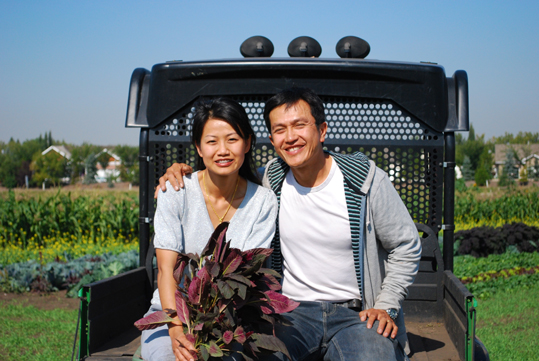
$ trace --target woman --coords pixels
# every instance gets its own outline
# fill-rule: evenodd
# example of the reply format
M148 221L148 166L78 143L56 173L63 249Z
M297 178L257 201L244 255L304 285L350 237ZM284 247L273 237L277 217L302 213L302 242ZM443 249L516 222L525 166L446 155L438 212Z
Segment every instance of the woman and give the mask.
M255 136L246 113L242 106L230 99L219 98L211 101L202 102L196 105L192 133L192 140L198 152L197 167L199 171L184 178L185 187L176 192L167 181L167 192L160 191L154 225L155 230L154 245L156 252L158 268L158 288L154 293L149 313L162 309L170 315L175 314L175 301L174 294L176 287L172 271L179 253L200 253L216 227L223 222L230 222L227 233L231 246L243 250L260 247L269 247L274 234L277 205L275 195L269 190L260 186L260 182L255 172L252 153L255 143ZM146 361L181 360L194 360L188 350L194 350L193 345L185 338L181 321L175 316L175 322L153 330L142 331L142 356Z

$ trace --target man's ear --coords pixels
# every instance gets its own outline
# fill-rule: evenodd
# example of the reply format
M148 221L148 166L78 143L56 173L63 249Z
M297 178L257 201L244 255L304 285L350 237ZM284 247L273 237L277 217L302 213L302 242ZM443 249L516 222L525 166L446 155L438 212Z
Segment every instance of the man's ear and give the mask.
M327 131L328 127L327 122L322 122L324 123L320 124L318 128L320 133L320 141L322 144L325 140L326 134L327 136Z
M269 135L269 139L272 145L275 147L271 134Z

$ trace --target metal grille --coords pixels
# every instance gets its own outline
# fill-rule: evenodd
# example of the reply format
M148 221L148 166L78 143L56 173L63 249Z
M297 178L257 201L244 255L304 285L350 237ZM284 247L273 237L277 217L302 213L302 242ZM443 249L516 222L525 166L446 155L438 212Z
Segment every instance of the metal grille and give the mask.
M325 107L326 119L328 126L325 148L335 152L346 153L360 151L365 154L387 173L411 214L415 222L427 224L437 231L441 223L443 171L442 167L443 151L443 134L434 132L397 105L387 100L322 97ZM159 178L173 162L184 162L194 167L196 150L190 143L193 108L192 104L179 111L150 133L150 154L153 160L151 167L150 184L157 185ZM254 151L255 163L257 167L263 166L276 155L268 138L268 134L263 117L264 103L269 96L237 96L232 98L244 106L258 140ZM153 215L154 208L149 213Z

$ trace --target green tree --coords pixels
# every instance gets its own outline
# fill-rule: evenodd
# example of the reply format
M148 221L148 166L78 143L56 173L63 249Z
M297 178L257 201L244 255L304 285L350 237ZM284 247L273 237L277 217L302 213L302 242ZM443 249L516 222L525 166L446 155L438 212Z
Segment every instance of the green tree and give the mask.
M139 183L139 161L138 159L139 151L138 147L131 146L125 145L121 145L114 148L114 153L119 156L121 160L121 164L119 168L120 172L120 178L124 181L129 182L135 185Z
M55 186L59 185L61 178L66 177L67 160L58 153L51 151L44 155L37 153L36 154L33 161L30 166L31 169L34 173L33 177L35 182L40 183L47 181L51 182Z
M70 166L71 174L71 182L76 183L80 178L85 176L85 173L87 168L86 161L90 155L99 153L101 149L99 146L93 145L86 142L79 146L72 145L71 155L71 168Z
M18 140L10 139L9 143L0 142L0 183L6 187L11 188L25 185L25 178L28 177L32 185L32 173L30 167L32 161L35 154L40 153L47 148L47 141L41 134L37 139L27 140L22 143Z
M482 167L481 167L476 170L474 178L475 179L475 183L479 186L485 186L487 181L491 178L490 173L489 171Z

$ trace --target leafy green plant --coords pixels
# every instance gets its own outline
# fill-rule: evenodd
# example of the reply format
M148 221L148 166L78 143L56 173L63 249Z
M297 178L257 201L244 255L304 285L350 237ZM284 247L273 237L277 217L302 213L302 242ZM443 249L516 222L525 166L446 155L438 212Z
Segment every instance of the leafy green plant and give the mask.
M6 266L2 269L0 267L0 284L5 292L22 292L35 290L44 291L42 292L68 288L68 297L76 297L78 291L82 285L110 277L135 268L138 266L138 252L134 251L130 251L122 254L116 255L108 253L98 256L93 256L89 255L65 262L58 261L42 264L35 260L22 263L17 263Z
M277 292L282 288L276 277L280 275L273 270L262 267L266 259L274 250L261 248L244 251L231 247L225 239L225 234L229 223L225 222L218 226L201 254L179 254L173 275L178 285L175 295L178 319L185 325L184 330L189 341L193 343L200 356L206 361L211 357L221 357L229 355L237 349L234 345L241 345L239 353L248 361L258 358L257 354L265 354L279 351L289 356L284 343L274 336L264 332L268 325L273 325L277 322L285 323L286 319L279 314L296 309L298 303ZM141 330L154 328L174 320L164 311L158 311L134 323Z

